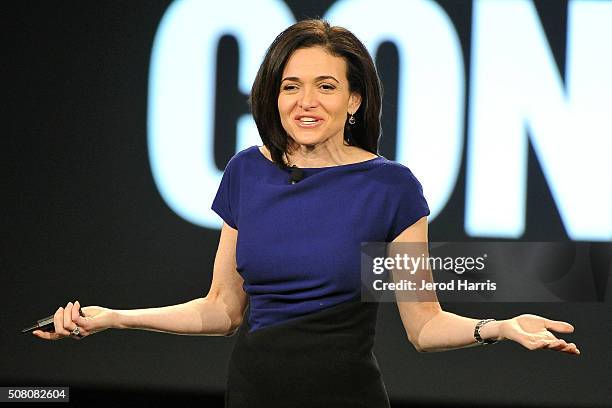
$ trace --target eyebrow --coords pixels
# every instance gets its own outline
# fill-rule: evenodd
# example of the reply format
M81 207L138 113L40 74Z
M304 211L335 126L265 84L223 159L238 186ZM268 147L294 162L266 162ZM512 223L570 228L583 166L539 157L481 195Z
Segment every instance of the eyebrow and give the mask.
M318 81L327 79L331 79L339 83L339 81L335 78L333 76L327 75L322 75L324 76L319 76L315 78L315 81ZM300 79L297 77L286 77L282 79L281 83L285 81L291 81L300 82Z

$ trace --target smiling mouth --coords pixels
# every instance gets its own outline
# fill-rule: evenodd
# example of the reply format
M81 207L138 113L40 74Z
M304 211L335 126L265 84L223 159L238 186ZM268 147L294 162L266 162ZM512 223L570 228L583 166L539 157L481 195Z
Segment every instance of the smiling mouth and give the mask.
M297 123L298 127L308 129L317 127L322 121L321 119L309 118L305 117L300 119L296 119L295 122Z

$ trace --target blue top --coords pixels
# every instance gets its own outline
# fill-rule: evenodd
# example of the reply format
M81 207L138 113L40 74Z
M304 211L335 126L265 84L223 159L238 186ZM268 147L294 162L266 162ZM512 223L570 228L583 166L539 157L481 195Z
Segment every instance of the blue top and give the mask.
M245 281L243 287L249 298L249 312L248 323L252 331L327 308L361 296L361 242L390 242L408 227L424 216L429 215L429 209L419 182L407 167L380 156L362 162L321 168L304 168L304 179L294 184L289 183L289 173L264 156L256 145L239 152L228 162L211 208L230 226L238 230L236 253L237 270Z

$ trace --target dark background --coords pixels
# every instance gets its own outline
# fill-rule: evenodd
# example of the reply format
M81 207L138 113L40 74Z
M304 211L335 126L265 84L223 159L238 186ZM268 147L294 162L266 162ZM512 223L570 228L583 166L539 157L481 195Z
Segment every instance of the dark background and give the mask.
M151 46L157 27L169 1L82 2L28 1L4 6L1 15L3 50L3 186L5 202L1 284L0 386L70 385L73 401L115 401L126 399L160 403L182 401L222 407L226 365L234 338L179 336L154 332L109 330L81 341L45 342L19 331L26 325L77 299L84 305L99 305L119 309L155 307L181 303L208 293L219 231L205 229L182 220L165 205L153 181L148 160L146 127L148 74ZM551 303L470 303L445 305L446 309L465 316L507 318L526 312L572 322L577 332L564 337L578 345L582 353L579 357L547 351L530 352L513 343L430 354L417 354L405 338L395 304L380 305L376 352L393 406L439 404L450 406L612 406L609 368L612 364L610 304L611 283L600 279L600 301ZM530 149L527 226L523 241L563 241L568 240L540 169ZM381 153L390 160L395 157L394 93L397 59L393 46L385 45L375 55L387 96ZM430 240L446 241L467 239L463 231L465 166L447 208L430 224ZM567 2L537 2L536 6L558 64L563 67ZM461 40L467 72L470 52L471 2L439 1L452 20ZM297 19L322 15L333 1L288 2ZM232 153L232 135L216 135L217 166L222 170ZM227 58L221 48L219 65Z

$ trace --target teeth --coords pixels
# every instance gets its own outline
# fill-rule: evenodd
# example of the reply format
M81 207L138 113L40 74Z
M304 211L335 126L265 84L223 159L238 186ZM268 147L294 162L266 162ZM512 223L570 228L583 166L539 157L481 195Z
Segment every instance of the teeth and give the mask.
M301 120L299 121L306 122L316 122L317 120L318 119L304 117L299 119Z

